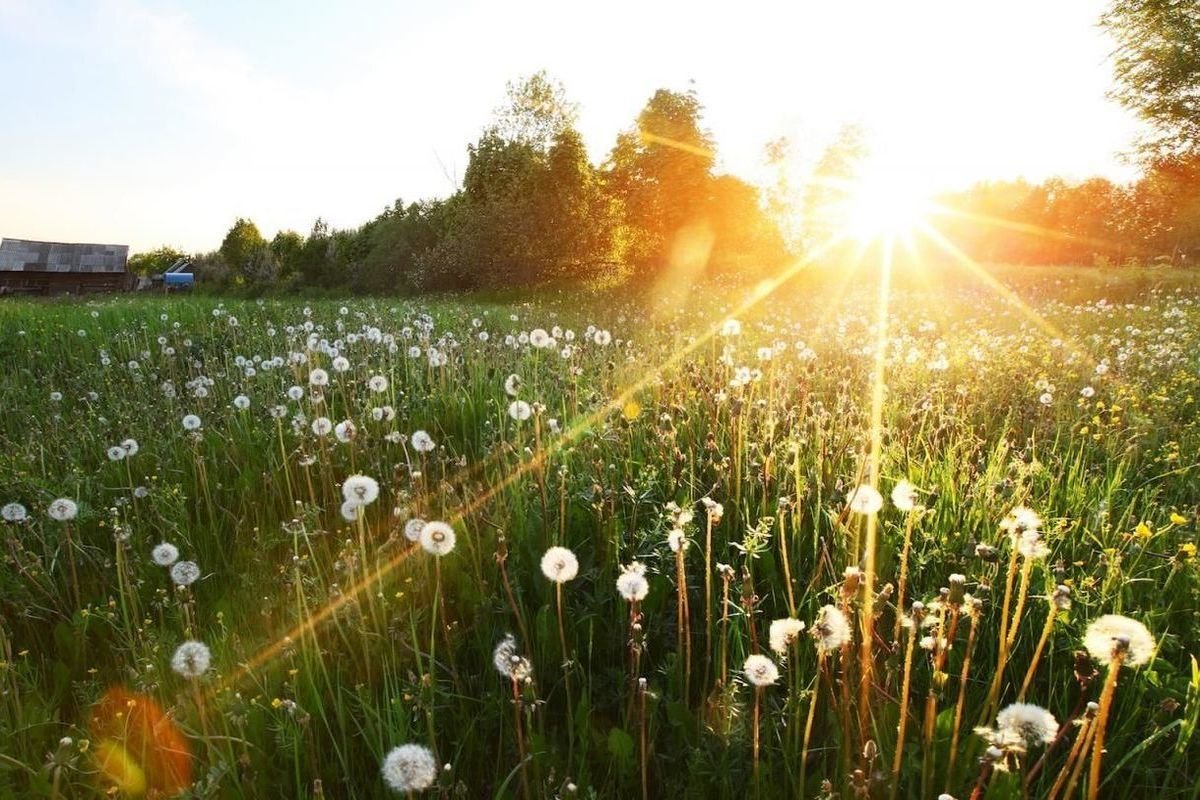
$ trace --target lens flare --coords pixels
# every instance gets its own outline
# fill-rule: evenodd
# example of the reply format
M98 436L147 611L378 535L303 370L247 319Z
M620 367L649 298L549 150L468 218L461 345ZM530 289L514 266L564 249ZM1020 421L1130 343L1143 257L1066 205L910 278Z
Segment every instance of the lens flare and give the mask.
M99 774L108 786L129 797L155 796L173 796L190 786L192 781L192 756L186 739L172 720L153 699L115 687L108 690L93 709L90 727L93 739L97 741L94 758Z

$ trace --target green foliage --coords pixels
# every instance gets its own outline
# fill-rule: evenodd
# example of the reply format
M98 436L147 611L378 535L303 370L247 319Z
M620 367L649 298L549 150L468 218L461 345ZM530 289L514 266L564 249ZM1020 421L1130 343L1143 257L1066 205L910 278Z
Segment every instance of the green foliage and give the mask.
M1190 0L1115 0L1101 19L1101 24L1117 42L1113 68L1119 85L1111 94L1122 104L1135 112L1153 127L1154 135L1142 143L1143 154L1152 158L1171 158L1184 155L1200 156L1200 45L1200 10Z
M187 257L185 253L169 246L163 246L152 251L135 254L129 257L127 264L128 271L144 277L162 273L180 260Z
M277 264L271 248L252 221L239 217L226 235L218 251L225 264L229 267L235 280L242 283L253 285L267 284L273 281L277 274Z

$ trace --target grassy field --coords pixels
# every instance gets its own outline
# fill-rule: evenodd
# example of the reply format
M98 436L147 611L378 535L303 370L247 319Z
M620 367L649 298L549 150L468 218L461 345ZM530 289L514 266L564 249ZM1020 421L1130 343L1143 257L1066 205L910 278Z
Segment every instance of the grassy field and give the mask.
M0 797L174 796L251 798L450 797L1086 797L1195 797L1200 791L1200 576L1196 533L1200 503L1200 282L1195 274L1082 270L1001 271L1002 291L967 277L895 275L884 315L876 278L807 279L754 302L735 292L546 295L533 302L468 299L236 300L184 297L0 303L0 505L6 504L0 577Z

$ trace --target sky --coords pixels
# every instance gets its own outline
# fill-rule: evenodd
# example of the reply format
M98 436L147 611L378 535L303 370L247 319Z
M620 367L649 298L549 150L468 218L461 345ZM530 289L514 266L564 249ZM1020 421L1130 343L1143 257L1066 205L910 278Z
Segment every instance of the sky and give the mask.
M192 252L215 249L236 217L251 217L268 238L281 228L307 232L319 216L337 228L358 226L395 201L448 196L466 169L466 151L503 101L507 81L544 69L565 85L593 161L599 164L656 88L696 89L718 146L719 168L759 183L768 180L763 146L782 135L791 139L798 164L812 163L843 123L863 125L881 167L931 190L961 188L983 179L1107 176L1128 181L1136 172L1124 159L1139 129L1136 119L1105 97L1111 85L1110 40L1095 26L1105 0L803 0L722 2L451 0L418 3L376 0L206 0L0 0L0 237L130 244L136 252L166 244Z

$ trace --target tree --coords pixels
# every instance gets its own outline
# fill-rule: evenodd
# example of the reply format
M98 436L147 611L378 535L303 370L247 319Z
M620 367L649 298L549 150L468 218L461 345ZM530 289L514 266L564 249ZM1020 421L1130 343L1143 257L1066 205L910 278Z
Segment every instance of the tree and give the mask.
M858 175L859 166L868 153L862 128L857 125L849 124L843 126L823 153L815 167L805 193L804 206L803 236L805 247L810 250L826 247L838 235L845 222L845 205L851 194L851 184Z
M255 224L248 219L238 218L226 235L219 249L219 253L236 279L248 284L263 284L274 280L277 270L274 257L268 244Z
M607 179L611 191L624 207L625 219L633 234L630 259L640 267L661 266L669 254L674 237L685 227L702 221L708 210L715 153L715 145L710 133L701 126L702 106L693 90L683 93L659 88L639 114L633 128L620 134L608 160Z
M1142 142L1143 155L1160 158L1200 153L1200 10L1194 0L1115 0L1101 19L1101 25L1115 38L1114 69L1119 86L1110 93L1114 98L1148 122L1155 133Z
M127 266L128 271L143 277L162 273L182 259L188 258L185 253L169 246L162 246L152 251L135 254L128 259Z

